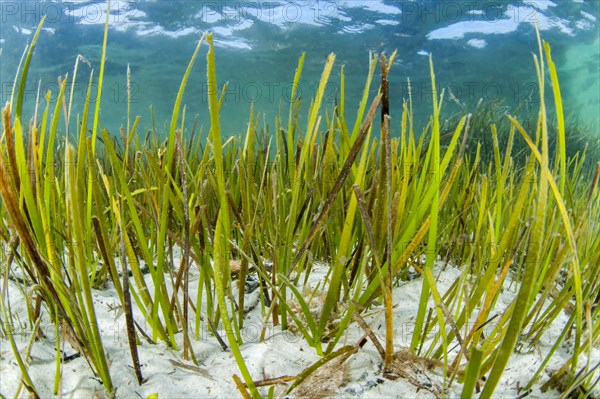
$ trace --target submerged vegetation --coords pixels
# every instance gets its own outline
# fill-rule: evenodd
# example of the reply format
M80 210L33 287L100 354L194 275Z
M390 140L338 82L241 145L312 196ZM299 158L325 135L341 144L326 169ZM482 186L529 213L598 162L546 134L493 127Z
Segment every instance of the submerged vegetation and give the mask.
M589 396L600 366L591 362L591 352L600 340L600 191L598 187L600 164L590 173L583 169L585 153L570 154L558 80L549 45L539 39L539 52L533 57L541 94L536 123L525 127L508 114L502 124L482 127L487 145L473 144L470 136L478 116L465 115L441 127L440 116L445 94L433 91L431 119L423 134L414 132L410 97L404 104L402 114L390 117L387 78L395 57L373 56L354 126L347 125L343 66L336 108L322 110L322 95L334 67L335 55L328 57L304 126L298 120L299 100L293 92L288 114L275 120L275 134L269 134L252 108L245 137L224 138L219 125L223 88L218 88L211 34L200 39L182 81L165 141L155 132L140 134L140 117L128 122L117 137L101 128L99 99L92 110L91 89L96 86L100 100L108 27L107 17L100 73L90 72L85 104L78 114L71 106L72 88L82 72L60 78L59 93L42 93L30 123L21 112L28 68L43 20L22 60L11 101L3 108L3 133L0 142L0 231L2 271L1 332L11 345L21 373L21 385L36 398L36 382L28 374L28 352L38 336L42 316L56 324L56 373L53 394L58 394L65 341L84 356L109 395L116 393L97 321L91 292L112 283L125 313L132 361L139 384L144 382L137 355L137 343L143 336L182 352L185 359L197 362L192 348L206 322L215 340L232 352L240 369L231 373L243 398L273 394L249 372L241 352L246 277L256 274L263 322L297 331L322 359L299 375L278 382L290 382L288 393L327 362L348 359L370 341L379 349L385 378L402 378L396 363L403 355L438 361L449 387L455 379L463 384L462 397L492 396L512 354L519 345L534 345L557 317L566 312L568 320L550 352L524 390L538 383L561 388L566 396ZM205 136L190 124L182 99L187 79L204 44L208 43L207 64L210 128ZM409 347L401 348L395 336L392 287L417 273L422 279L422 290ZM19 283L27 303L31 341L24 352L14 340L15 326L7 293L9 279ZM438 262L454 264L462 273L445 293L439 290L433 266ZM377 303L385 307L385 331L382 344L361 315ZM572 353L549 378L542 373L558 348L568 340L573 346ZM330 267L317 295L307 283L316 260L326 260ZM511 281L520 287L512 303L500 312L496 306L500 293ZM343 344L345 331L356 322L366 333L360 342ZM61 125L77 117L78 140L61 139ZM190 297L190 269L200 271L196 297ZM377 96L368 97L377 69L381 77ZM294 89L301 78L305 55L301 56L294 77ZM516 145L527 149L518 163L513 159ZM549 120L547 99L551 99L556 120ZM145 320L134 320L132 307L139 309ZM312 310L317 296L323 300L318 313ZM433 62L430 58L432 87L436 88ZM379 132L372 128L375 117L381 120ZM483 327L492 321L494 326L483 334Z

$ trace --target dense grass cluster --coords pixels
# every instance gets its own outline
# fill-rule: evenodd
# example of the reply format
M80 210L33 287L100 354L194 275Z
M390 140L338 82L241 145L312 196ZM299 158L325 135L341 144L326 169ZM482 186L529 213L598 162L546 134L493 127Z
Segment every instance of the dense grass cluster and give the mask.
M34 117L24 119L22 104L28 69L40 28L22 59L13 97L3 110L3 133L0 142L0 232L3 287L1 306L2 333L11 343L22 374L22 385L36 397L36 384L28 377L28 355L18 351L12 332L14 328L6 293L9 278L28 288L29 324L35 332L43 312L54 320L61 337L84 355L110 395L115 391L95 315L91 292L111 283L118 293L125 313L133 365L138 364L136 342L142 329L130 310L136 305L143 313L150 337L184 353L185 358L195 361L191 345L199 337L201 321L209 323L216 338L235 355L242 379L233 376L243 397L261 397L239 349L244 318L244 284L249 273L257 273L264 320L287 329L292 323L323 360L296 378L289 390L326 361L358 352L364 343L341 346L347 327L375 302L386 305L386 337L381 349L384 374L393 379L394 343L392 287L415 270L423 277L421 298L409 351L423 357L441 359L449 383L456 378L464 383L463 397L471 397L477 385L483 384L482 397L491 397L517 344L534 344L563 311L570 317L554 347L525 390L532 386L558 347L568 339L575 343L572 355L546 383L585 397L600 365L578 360L598 345L600 334L600 191L597 186L600 164L591 172L583 169L585 153L567 157L567 141L558 80L548 44L542 42L534 61L540 89L540 105L535 125L526 129L509 114L500 132L494 124L486 127L490 152L483 154L479 145L465 151L474 120L469 114L454 121L442 145L440 114L445 94L433 92L432 115L425 132L414 133L410 98L404 104L402 115L389 116L387 78L395 57L373 56L354 126L347 125L342 66L339 101L334 109L321 110L322 97L336 58L330 54L304 124L298 122L299 101L293 93L288 115L275 120L274 131L268 134L251 108L246 136L222 140L219 110L225 89L217 87L212 35L201 38L182 81L167 135L139 133L139 116L116 136L100 128L99 99L90 111L91 87L97 87L100 100L107 26L99 75L90 74L86 102L79 114L72 110L69 92L77 78L77 63L72 77L61 78L59 93L42 93ZM208 42L207 67L210 126L207 136L190 124L181 101L188 77L204 42ZM316 318L302 289L316 259L330 263L323 310ZM499 293L508 279L520 285L513 303L494 319L494 329L484 338L481 328L491 320ZM432 269L438 260L454 264L463 272L447 292L439 292ZM77 117L78 141L61 139L62 125ZM189 268L200 270L197 297L189 297ZM518 141L528 149L521 164L513 161L513 148ZM55 395L60 381L61 344L57 338ZM368 98L377 69L381 78L377 96ZM546 99L552 98L557 121L548 121ZM237 281L231 278L230 259L240 259ZM301 56L294 78L294 88L300 80L305 55ZM449 347L460 344L460 354L451 357ZM303 310L296 314L289 305L292 298ZM374 118L381 118L379 132L372 129ZM150 273L153 288L148 289L144 273ZM366 325L365 339L377 340ZM176 336L183 335L183 348L177 348ZM430 59L432 87L436 88L434 70ZM222 322L226 337L216 331ZM545 95L546 80L552 90ZM427 307L431 297L437 307ZM557 126L551 138L549 126ZM136 367L138 382L144 379Z

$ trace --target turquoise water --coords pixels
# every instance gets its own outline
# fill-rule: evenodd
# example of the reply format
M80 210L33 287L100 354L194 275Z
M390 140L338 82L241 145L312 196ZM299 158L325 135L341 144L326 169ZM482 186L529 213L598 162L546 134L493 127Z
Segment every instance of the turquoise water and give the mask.
M557 65L567 114L591 125L596 134L600 121L600 84L599 3L595 1L395 1L381 0L309 1L286 2L280 1L112 1L109 19L110 26L100 123L114 134L127 122L126 69L130 64L132 88L132 116L141 115L143 131L151 127L149 105L154 107L156 131L164 132L181 79L198 40L204 31L214 31L217 48L217 71L219 84L229 83L221 114L226 135L244 132L252 103L273 131L275 117L281 113L286 121L292 79L301 52L307 52L300 90L303 107L307 107L314 93L327 55L333 51L336 55L336 62L323 104L331 110L338 98L340 67L345 65L347 114L351 123L367 76L369 52L390 54L397 48L398 56L390 77L392 123L399 123L403 98L408 98L407 78L410 78L417 121L424 124L431 108L428 56L432 54L439 86L448 90L444 115L472 110L479 100L501 102L508 112L517 104L537 105L537 84L532 56L537 46L533 21L537 18L543 38L551 43L553 56ZM47 17L32 63L26 97L26 110L33 112L39 81L42 91L57 91L57 75L72 74L76 56L81 54L98 71L106 1L64 1L60 2L2 1L0 5L1 93L3 103L10 97L14 76L21 54L44 13ZM187 108L186 125L190 129L196 113L199 125L208 126L205 75L205 47L194 68L184 99ZM74 97L75 107L80 106L91 69L81 62Z

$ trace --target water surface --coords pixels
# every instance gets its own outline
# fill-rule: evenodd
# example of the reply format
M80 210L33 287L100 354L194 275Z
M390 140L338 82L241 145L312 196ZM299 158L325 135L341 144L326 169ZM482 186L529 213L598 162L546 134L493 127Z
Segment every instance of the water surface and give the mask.
M111 1L110 26L101 114L102 125L114 133L127 122L126 69L130 64L132 88L132 115L142 115L142 130L151 127L149 105L153 104L156 130L164 132L181 79L198 40L205 31L214 31L219 84L229 83L221 114L225 134L239 134L245 130L252 102L270 127L278 115L287 115L292 80L299 56L306 51L306 60L300 90L303 107L307 106L314 94L327 54L334 52L337 58L323 104L330 109L339 101L340 67L345 67L347 116L352 124L367 73L369 53L399 53L390 78L392 121L399 123L402 100L408 97L407 79L410 78L416 119L424 124L431 109L431 91L428 57L433 56L439 88L447 91L445 115L472 110L479 100L500 102L510 112L516 104L537 105L537 83L532 56L537 49L534 21L538 21L543 38L551 43L561 82L567 114L597 128L600 124L600 84L599 3L595 1L392 1L388 0L304 1ZM0 3L1 19L0 44L2 48L0 74L2 100L7 101L20 57L42 16L48 15L32 63L27 89L26 110L33 112L37 89L57 91L57 75L72 74L77 54L82 55L98 70L106 1L4 1ZM186 124L190 130L195 114L199 125L208 126L205 69L205 48L196 63L185 94ZM80 107L91 69L82 63L79 70L74 102Z

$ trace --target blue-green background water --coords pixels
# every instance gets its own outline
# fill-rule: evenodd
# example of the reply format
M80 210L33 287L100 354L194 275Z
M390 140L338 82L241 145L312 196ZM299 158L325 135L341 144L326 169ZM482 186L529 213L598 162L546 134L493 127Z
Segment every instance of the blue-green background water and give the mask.
M369 52L390 54L397 48L398 56L390 77L392 121L399 123L402 100L408 97L407 81L410 77L417 122L425 123L431 108L428 54L432 53L439 87L449 89L456 101L446 101L445 114L471 110L478 101L502 101L508 111L517 103L537 104L537 82L531 53L538 50L533 22L537 17L543 39L551 43L553 56L557 65L567 114L591 125L597 135L600 124L600 17L598 1L569 0L507 1L405 1L380 0L309 1L112 1L107 55L100 123L114 134L127 121L126 70L130 64L132 87L132 115L142 116L141 129L150 128L149 104L153 104L157 130L164 133L182 77L199 38L205 30L215 32L218 82L230 84L221 113L225 134L238 134L245 131L252 101L272 128L277 114L287 116L291 84L298 59L304 50L307 55L299 91L305 108L314 94L327 54L334 52L337 58L323 104L331 109L337 98L341 65L345 65L346 85L346 113L352 123L367 74ZM1 93L3 103L9 99L18 62L42 15L48 15L31 66L25 109L33 113L39 81L43 92L49 89L57 93L57 75L72 74L76 56L81 54L98 71L106 1L0 1ZM199 124L208 126L205 74L205 47L195 66L187 87L184 101L187 106L186 127L191 128L194 115L199 114ZM75 110L80 110L90 68L81 63L74 98Z

